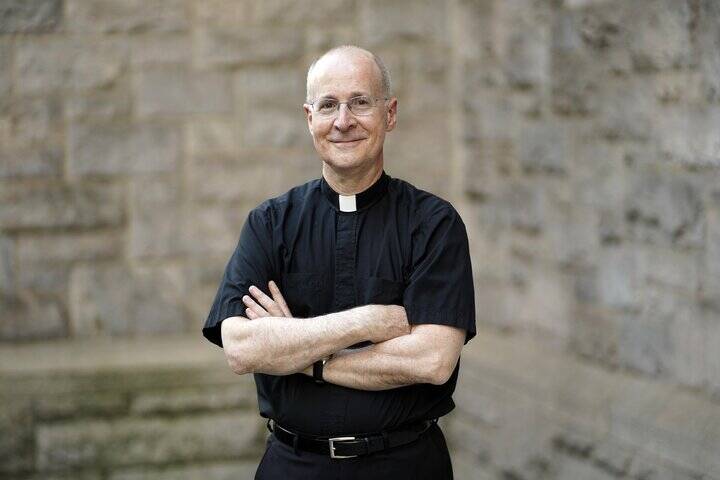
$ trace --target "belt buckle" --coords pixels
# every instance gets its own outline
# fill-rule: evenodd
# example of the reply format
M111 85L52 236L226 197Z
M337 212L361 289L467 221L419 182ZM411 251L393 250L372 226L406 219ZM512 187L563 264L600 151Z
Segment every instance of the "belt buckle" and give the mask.
M354 440L357 438L353 436L348 436L344 437L334 437L328 439L329 445L330 454L331 458L353 458L359 455L335 455L335 449L334 442L339 441Z

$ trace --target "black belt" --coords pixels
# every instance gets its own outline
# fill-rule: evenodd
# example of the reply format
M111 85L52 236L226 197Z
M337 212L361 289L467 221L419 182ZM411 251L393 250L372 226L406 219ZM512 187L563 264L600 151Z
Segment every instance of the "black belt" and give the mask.
M280 441L298 450L311 452L329 456L333 458L349 458L372 453L410 443L418 439L432 424L437 423L438 418L430 420L424 420L390 431L362 436L314 437L295 433L277 424L270 418L267 423L267 429Z

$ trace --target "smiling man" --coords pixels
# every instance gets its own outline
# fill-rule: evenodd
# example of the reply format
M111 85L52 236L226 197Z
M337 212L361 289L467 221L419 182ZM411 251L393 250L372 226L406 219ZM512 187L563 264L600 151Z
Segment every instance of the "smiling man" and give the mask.
M383 151L385 135L396 127L398 101L391 93L390 76L379 57L358 47L344 46L329 51L312 64L308 72L305 115L314 146L322 162L322 176L263 203L249 213L202 331L206 338L223 348L231 369L238 374L254 373L261 416L268 419L269 437L255 479L450 479L453 475L450 456L437 419L452 410L461 349L475 334L474 292L466 229L459 215L450 203L385 173Z

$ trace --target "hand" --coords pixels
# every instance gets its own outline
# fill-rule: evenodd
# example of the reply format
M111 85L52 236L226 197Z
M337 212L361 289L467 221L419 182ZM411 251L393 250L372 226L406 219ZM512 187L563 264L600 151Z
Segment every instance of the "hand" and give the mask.
M268 285L272 298L267 295L254 285L250 286L249 290L252 297L247 295L243 296L243 302L246 306L246 317L251 320L263 317L292 317L290 310L275 282L271 280Z

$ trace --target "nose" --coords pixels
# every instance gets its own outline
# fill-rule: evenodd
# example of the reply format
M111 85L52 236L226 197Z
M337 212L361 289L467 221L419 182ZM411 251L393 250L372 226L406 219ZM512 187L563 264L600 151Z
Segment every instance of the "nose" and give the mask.
M347 105L348 104L340 104L337 115L335 119L334 124L335 128L341 131L346 131L353 127L357 123L356 119L349 109Z

